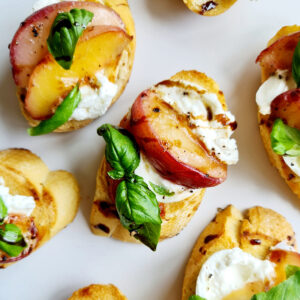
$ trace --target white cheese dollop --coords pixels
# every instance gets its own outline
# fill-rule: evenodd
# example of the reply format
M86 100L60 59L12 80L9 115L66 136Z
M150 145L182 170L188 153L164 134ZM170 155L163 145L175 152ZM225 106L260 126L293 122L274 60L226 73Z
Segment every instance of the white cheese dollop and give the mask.
M287 166L298 176L300 176L300 156L296 157L294 156L290 156L284 155L282 157Z
M33 6L33 11L35 11L40 10L40 9L49 5L50 5L61 2L66 1L86 1L84 0L39 0L35 2ZM95 2L98 2L103 4L103 1L101 0L95 0Z
M118 91L118 85L115 84L109 81L102 71L100 71L95 74L95 76L100 87L98 88L94 88L88 85L80 86L81 100L78 106L74 111L70 119L79 121L89 119L94 119L104 115Z
M221 300L226 296L236 290L243 288L247 283L267 280L271 281L275 274L275 264L274 264L268 260L260 260L238 248L234 248L217 252L210 256L207 261L203 265L197 278L196 291L196 295L203 297L207 300Z
M236 122L234 116L228 111L224 110L216 94L207 92L204 88L193 83L185 81L178 81L182 85L167 86L169 85L160 84L152 89L157 93L158 93L161 99L169 104L181 114L188 115L190 124L195 126L193 132L202 140L209 151L214 154L223 162L229 165L238 163L238 156L239 158L236 140L230 138L233 132L230 123ZM217 117L224 116L227 120L225 125L221 123L221 119Z
M10 214L22 214L28 216L30 216L35 207L35 201L33 197L29 196L15 195L11 195L8 187L5 186L5 182L3 178L1 176L0 178L0 196L2 199L7 209L7 213Z
M140 157L140 163L138 167L135 171L135 174L143 178L146 183L151 190L156 194L157 201L162 203L166 203L177 202L187 198L197 191L197 189L189 189L183 186L175 184L168 180L163 178L150 163L145 156L141 152ZM164 188L170 192L174 192L174 196L165 196L157 194L155 192L151 186L150 182Z
M288 245L286 241L283 241L270 248L270 250L281 250L288 251L297 252L293 246L289 245Z
M275 74L267 79L260 87L257 92L256 97L256 102L259 108L259 112L263 115L270 114L271 112L271 104L274 99L281 94L289 90L296 88L297 86L292 76L290 75L288 70L277 70Z

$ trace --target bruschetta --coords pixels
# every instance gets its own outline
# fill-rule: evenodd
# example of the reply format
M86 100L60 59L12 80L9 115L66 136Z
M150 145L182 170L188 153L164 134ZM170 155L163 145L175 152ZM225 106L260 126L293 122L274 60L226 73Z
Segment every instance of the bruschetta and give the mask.
M295 194L300 198L300 124L299 120L300 108L300 37L300 26L283 26L269 42L267 48L261 52L256 61L260 64L262 84L258 90L256 96L256 100L258 107L258 119L261 136L266 150L271 162L277 169L288 185Z
M185 271L182 294L182 300L196 299L203 300L228 300L293 299L297 299L300 286L300 254L296 252L295 234L292 227L284 217L273 210L261 207L253 207L242 213L231 205L218 212L216 216L200 235L193 249Z
M223 13L231 7L237 0L215 0L211 1L205 0L183 0L187 7L192 11L198 14L206 16L215 16Z
M0 151L0 268L3 268L26 257L42 245L70 223L73 221L77 212L79 203L79 188L76 180L70 173L61 170L57 171L50 171L40 158L29 151L24 149L9 149Z
M127 298L120 292L118 288L111 284L105 285L96 284L92 284L92 285L83 288L73 293L73 295L67 300L127 300Z
M234 116L227 109L224 96L215 82L204 74L196 71L181 71L174 76L142 92L136 99L129 112L122 120L118 129L106 123L98 129L98 134L104 137L106 144L105 157L102 161L98 171L95 196L91 214L91 228L95 234L132 242L139 240L154 250L159 241L177 235L188 223L197 210L202 200L205 188L215 186L223 182L227 175L227 165L238 163L238 153L236 141L230 138L237 126Z
M108 109L121 95L129 79L133 64L135 49L135 28L127 0L83 1L50 1L51 5L43 7L45 0L35 5L36 11L21 24L10 45L10 59L12 67L13 77L17 87L17 94L23 114L33 128L28 131L30 135L36 135L45 134L53 131L58 132L72 131L88 125L92 121L106 113Z

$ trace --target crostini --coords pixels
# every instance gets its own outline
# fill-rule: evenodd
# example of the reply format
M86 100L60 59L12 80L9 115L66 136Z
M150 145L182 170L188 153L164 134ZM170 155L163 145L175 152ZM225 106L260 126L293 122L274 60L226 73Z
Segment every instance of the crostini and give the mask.
M10 59L12 67L13 77L17 87L17 94L23 114L33 128L28 130L30 135L39 135L54 132L63 132L75 130L85 126L105 113L110 106L120 97L129 79L133 64L135 49L135 28L127 0L83 1L50 1L51 5L43 7L48 1L40 1L34 7L38 9L21 24L10 45Z
M283 216L270 209L259 207L250 208L243 214L231 205L219 212L209 225L201 233L193 249L185 271L182 294L182 300L266 300L282 299L289 300L299 299L300 291L300 254L296 252L295 236L292 227Z
M183 1L190 10L198 14L206 16L215 16L225 12L227 10L238 0L216 0L212 1L204 0L183 0Z
M83 288L73 293L73 295L67 300L127 300L127 298L120 292L118 288L111 284L107 285L93 284L91 285Z
M77 212L79 203L79 190L77 182L71 174L65 171L50 171L40 158L29 151L24 149L9 149L0 152L0 268L3 268L26 257L31 253L42 245L70 223L73 221Z
M256 94L256 102L258 106L258 121L262 140L271 162L277 169L288 185L295 194L300 198L300 117L300 55L300 26L284 26L269 42L267 48L261 52L256 61L261 67L261 72L262 84Z
M132 242L140 241L152 249L156 249L158 241L177 235L188 223L201 203L205 188L215 186L223 182L227 175L227 165L238 163L238 153L236 141L230 138L237 126L234 116L227 109L224 96L215 82L204 74L196 71L182 71L169 79L162 82L141 93L134 102L129 113L122 120L118 129L106 123L98 129L98 134L104 137L106 144L105 157L102 161L97 176L96 191L90 219L92 230L95 234Z

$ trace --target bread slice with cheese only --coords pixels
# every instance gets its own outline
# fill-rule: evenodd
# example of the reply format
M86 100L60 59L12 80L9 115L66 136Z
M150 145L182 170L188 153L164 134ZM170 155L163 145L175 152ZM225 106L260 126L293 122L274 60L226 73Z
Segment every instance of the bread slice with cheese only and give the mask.
M300 111L300 102L299 91L292 75L292 61L296 46L300 39L300 26L293 25L284 27L278 31L276 35L268 42L268 47L258 56L257 61L261 67L261 71L262 85L259 89L256 96L256 101L258 105L258 119L260 132L264 146L271 162L278 170L280 174L294 193L300 198L300 166L298 157L293 157L278 155L273 150L271 140L271 134L275 119L280 118L287 125L300 130L300 126L297 122Z
M120 292L118 288L111 284L107 285L93 284L91 285L83 288L73 293L73 295L67 300L127 300L127 298Z
M13 74L17 87L17 94L22 112L32 128L36 126L43 120L48 120L55 115L59 106L74 87L78 83L81 96L81 100L65 123L56 128L54 132L63 132L77 130L87 125L104 114L109 108L122 94L129 80L133 64L136 44L134 23L127 0L83 1L58 1L52 1L50 6L43 7L45 2L38 3L33 7L40 8L34 14L27 18L16 33L10 46L10 58L13 69ZM93 18L84 31L75 49L74 58L70 70L64 70L47 50L47 39L54 20L58 13L68 12L75 8L87 10L94 14ZM33 40L33 44L26 43L28 39Z
M0 268L3 268L26 257L42 245L70 223L72 222L76 215L78 208L80 198L78 185L76 180L70 173L61 170L55 171L50 171L40 158L28 150L24 149L9 149L0 151L0 247Z
M138 162L133 169L133 173L125 175L119 180L113 180L110 175L114 163L109 163L107 157L113 155L118 151L107 143L106 150L106 158L103 158L98 171L96 183L96 190L90 218L91 228L94 233L101 236L111 237L129 242L136 242L135 231L126 229L120 221L120 213L122 206L117 207L121 196L119 190L122 182L138 177L146 184L148 192L153 193L156 198L154 202L158 202L161 222L160 240L175 236L187 225L197 210L202 200L205 188L217 185L225 180L227 173L227 164L237 163L238 157L236 142L230 137L236 127L236 123L233 116L227 110L224 96L215 82L204 74L196 71L183 71L141 93L134 103L130 111L123 119L120 124L120 132L131 137L140 154L136 154ZM115 145L125 145L124 137L122 141L111 141ZM108 126L102 125L99 130L107 130ZM129 153L130 151L124 148L121 152ZM127 169L137 162L133 161ZM135 200L135 206L143 197L139 200ZM115 135L117 131L109 134ZM131 193L127 191L130 198ZM140 190L136 193L141 194Z
M269 290L272 286L278 284L286 279L285 270L286 265L294 265L300 267L300 254L295 252L283 250L283 249L292 250L296 249L295 235L292 227L284 217L273 210L261 207L253 207L243 213L231 205L219 211L216 216L200 235L193 249L185 270L181 300L188 300L190 296L197 294L207 300L213 299L250 300L254 294Z
M223 13L231 7L237 0L216 0L212 1L204 0L183 0L183 1L190 10L198 14L206 16L215 16Z

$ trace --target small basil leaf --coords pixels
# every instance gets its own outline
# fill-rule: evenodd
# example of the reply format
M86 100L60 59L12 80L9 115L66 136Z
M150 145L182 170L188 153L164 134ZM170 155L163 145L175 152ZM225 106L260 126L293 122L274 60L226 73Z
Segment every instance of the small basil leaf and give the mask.
M297 272L300 271L300 267L291 265L288 265L286 268L286 277L288 278L293 275Z
M141 225L146 223L161 224L160 211L159 206L154 193L143 185L137 183L133 183L125 181L123 181L117 186L116 197L116 207L119 214L123 216L127 219L133 221L137 225Z
M189 297L189 300L206 300L206 299L197 295L193 295Z
M289 277L289 278L278 285L274 287L267 292L260 293L252 297L251 300L297 300L299 299L300 291L300 271L298 271L293 275Z
M57 108L55 114L49 119L41 121L36 127L31 128L27 130L30 136L36 136L50 133L68 121L81 100L81 95L78 84L71 91L68 95L63 101Z
M0 240L0 250L1 250L7 254L11 257L18 257L21 253L26 247L26 245L16 245L10 244L6 242Z
M9 243L17 243L23 240L23 236L21 231L19 227L18 227L14 224L5 224L4 230L1 230L0 233L2 240Z
M114 170L121 172L121 171L128 175L132 174L138 166L140 162L139 154L132 139L127 136L120 133L120 131L109 124L104 124L97 130L98 134L104 138L106 142L105 156L107 161Z
M110 171L107 173L112 179L117 180L121 179L123 178L125 174L123 170L113 170L111 171Z
M86 28L88 24L93 18L94 14L84 9L79 9L75 8L68 12L58 13L52 25L49 36L47 40L48 49L55 59L59 65L68 70L71 67L76 46L79 39L83 32Z
M300 87L300 41L299 41L295 49L294 56L293 54L292 71L293 77L297 85L297 87Z
M0 224L3 224L1 223L5 220L4 219L7 215L7 207L5 205L3 200L1 196L0 197Z
M271 134L271 145L274 152L279 155L300 156L300 130L296 129L284 124L282 120L280 119L276 119L273 126Z
M135 229L133 233L134 234L133 236L147 246L152 250L155 251L160 237L161 225L159 224L146 223Z
M155 193L160 195L167 196L172 196L176 193L172 192L171 192L162 186L157 185L151 182L150 181L150 185Z

